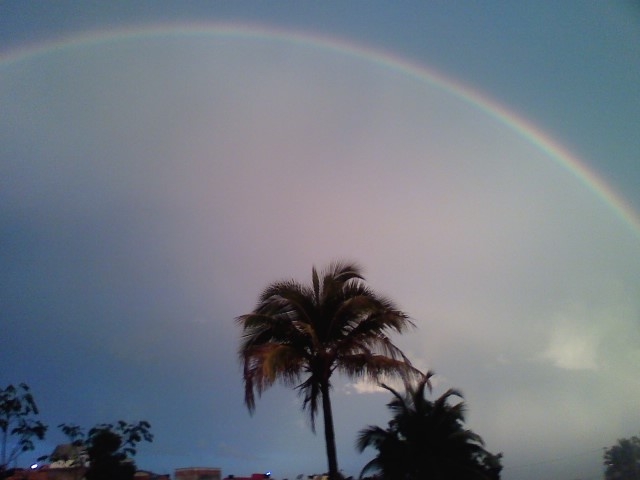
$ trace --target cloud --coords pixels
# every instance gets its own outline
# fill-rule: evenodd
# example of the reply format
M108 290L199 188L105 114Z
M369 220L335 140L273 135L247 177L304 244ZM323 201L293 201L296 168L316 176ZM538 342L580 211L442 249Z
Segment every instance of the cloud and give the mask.
M388 377L384 376L376 383L365 378L359 379L354 382L345 382L339 390L346 395L359 394L365 395L382 393L388 395L389 391L379 385L383 384L402 394L406 390L404 382L400 378L394 377ZM434 374L429 380L433 390L441 389L448 384L447 376ZM413 365L424 373L430 370L424 367L425 363L419 359L415 360L411 359Z
M344 385L343 392L348 395L353 394L351 393L361 394L382 393L387 391L377 383L365 380L360 380L353 383L347 383ZM389 385L394 388L390 383ZM394 382L394 386L397 382ZM402 385L400 382L400 388Z
M552 317L547 347L541 355L541 359L549 361L557 367L572 370L593 370L605 368L624 369L625 359L619 356L640 350L633 347L634 339L638 339L640 332L637 326L638 307L632 293L625 286L604 277L598 282L597 295L591 295L578 301L574 301L562 308Z
M597 357L599 340L597 332L585 332L583 327L575 322L571 322L561 321L558 325L554 326L547 350L542 354L542 358L549 360L556 366L560 368L571 369L582 369L593 370L597 368Z

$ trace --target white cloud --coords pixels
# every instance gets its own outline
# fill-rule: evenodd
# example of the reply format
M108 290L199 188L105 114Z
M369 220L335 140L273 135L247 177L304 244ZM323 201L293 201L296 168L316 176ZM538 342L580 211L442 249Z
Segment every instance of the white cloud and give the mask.
M582 293L582 297L561 308L552 319L546 347L540 358L559 368L571 370L594 370L606 367L622 367L620 355L633 350L633 338L638 336L638 331L636 326L637 310L631 294L619 283L603 278L591 285L598 291L597 296L590 290Z
M344 387L344 393L348 395L353 393L358 394L363 394L380 393L386 391L376 383L364 379L358 381L354 383L347 383Z
M592 370L597 368L597 354L599 340L596 332L584 332L582 328L574 322L563 322L553 328L547 349L542 355L542 358L551 361L556 367L572 370L580 370L585 369Z

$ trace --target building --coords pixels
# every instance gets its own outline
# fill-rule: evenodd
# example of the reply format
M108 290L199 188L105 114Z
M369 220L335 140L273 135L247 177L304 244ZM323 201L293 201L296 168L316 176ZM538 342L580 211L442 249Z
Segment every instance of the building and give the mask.
M170 480L170 474L156 474L152 472L144 470L138 470L134 475L134 480Z
M232 475L227 476L224 480L262 480L266 479L270 477L270 473L254 473L249 477L240 477Z
M86 471L86 467L52 467L49 465L45 465L36 469L14 469L12 473L6 480L83 480ZM137 470L134 475L134 480L171 480L169 474L158 474L144 470Z
M48 465L45 465L36 469L15 469L12 474L6 480L82 480L86 471L86 467L70 467L52 468Z
M219 468L200 467L191 467L187 468L181 468L175 470L175 480L222 480L221 471Z
M70 444L63 444L57 446L49 457L51 463L28 469L17 468L10 471L6 480L84 480L89 464L89 459L85 449L81 446ZM134 480L171 480L169 474L157 474L143 470L138 470L134 475ZM213 478L205 480L220 480L219 476L217 479Z

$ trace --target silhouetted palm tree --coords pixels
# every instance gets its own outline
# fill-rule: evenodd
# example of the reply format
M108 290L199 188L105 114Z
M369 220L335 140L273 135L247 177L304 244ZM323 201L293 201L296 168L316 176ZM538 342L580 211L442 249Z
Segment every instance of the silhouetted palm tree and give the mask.
M295 387L303 398L303 409L308 410L313 432L320 399L322 403L329 476L333 480L338 479L338 470L333 419L330 399L331 377L335 370L352 378L367 378L377 381L381 375L399 375L405 378L416 371L401 351L389 339L388 332L402 332L414 324L391 301L373 292L365 283L359 265L339 262L330 265L320 276L313 267L311 286L291 280L273 283L264 290L254 311L237 319L244 331L238 354L244 365L245 403L251 413L255 408L255 393L259 395L278 380L287 386Z
M361 452L370 446L378 450L378 455L363 468L361 476L368 472L381 472L384 479L403 480L447 479L472 480L491 480L499 478L501 454L493 455L485 450L481 437L464 427L464 403L460 402L452 404L449 400L453 397L463 398L458 391L450 389L434 401L428 400L425 396L425 389L431 390L430 378L434 374L428 373L414 386L406 384L406 394L403 396L389 386L381 385L393 394L393 400L388 404L393 416L386 430L376 426L370 426L360 432L356 444L357 449Z

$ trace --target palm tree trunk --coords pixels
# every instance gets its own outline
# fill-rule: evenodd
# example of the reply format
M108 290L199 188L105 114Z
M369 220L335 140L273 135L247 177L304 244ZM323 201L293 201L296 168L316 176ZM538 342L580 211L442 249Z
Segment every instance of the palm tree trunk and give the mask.
M321 386L321 392L322 398L326 448L328 464L328 472L329 480L339 480L338 471L337 458L334 427L331 404L329 392L329 386L328 382L323 382Z

